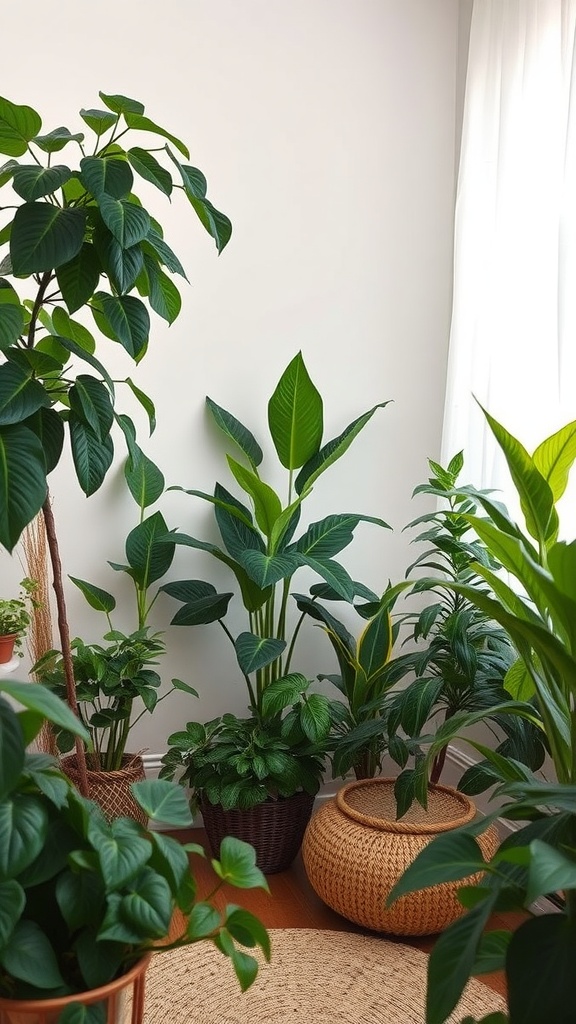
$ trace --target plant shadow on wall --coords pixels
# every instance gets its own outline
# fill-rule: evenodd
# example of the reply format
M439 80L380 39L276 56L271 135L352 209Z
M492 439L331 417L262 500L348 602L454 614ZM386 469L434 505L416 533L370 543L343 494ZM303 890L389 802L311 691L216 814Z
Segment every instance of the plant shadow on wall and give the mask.
M227 713L208 723L192 722L169 738L170 750L164 759L163 778L181 773L181 782L190 784L193 802L199 802L208 826L213 807L246 813L263 805L279 813L289 799L307 797L304 828L324 771L332 727L343 709L340 703L312 690L310 678L293 668L295 646L306 612L295 619L290 596L293 577L301 568L313 572L322 582L313 589L316 596L326 591L352 604L357 597L378 604L377 595L352 579L335 557L353 541L355 527L362 522L385 527L383 520L353 512L333 514L306 526L295 540L304 502L319 477L344 454L381 404L360 415L336 437L323 442L323 402L299 352L285 369L268 404L268 426L278 460L287 473L286 505L259 473L264 454L254 435L231 414L207 397L208 409L225 436L243 456L242 462L227 454L228 469L250 503L250 507L217 482L213 494L186 492L212 504L223 547L182 534L175 534L175 542L207 552L230 569L248 619L248 628L235 637L224 620L234 592L219 593L211 583L195 579L166 583L161 589L183 604L171 622L182 627L217 622L232 645L236 666L246 685L249 715L243 718ZM239 827L237 817L227 819L227 828Z
M0 508L0 543L11 552L25 526L43 509L58 612L60 642L66 678L67 700L74 709L76 702L65 598L55 525L47 479L59 462L67 434L80 489L89 496L100 487L113 460L112 428L116 423L124 434L132 464L143 461L131 424L117 414L114 374L106 367L106 345L74 314L90 312L100 336L120 345L137 364L146 354L150 333L150 309L171 325L180 313L181 297L171 275L187 276L181 263L164 238L162 227L133 191L137 178L157 189L166 199L181 191L221 252L231 236L231 222L206 199L206 178L189 161L187 144L146 116L143 104L129 97L99 93L104 109L81 109L82 131L61 127L42 134L42 119L35 110L0 97L0 151L9 158L0 169L1 208L0 248L0 486L5 499ZM153 431L155 424L154 405L129 376L122 382L143 406ZM84 748L77 738L77 755L83 765ZM19 295L24 286L31 288L23 300ZM76 370L83 363L87 372Z
M491 588L492 596L466 584L454 583L452 587L507 630L519 657L505 679L511 699L501 704L499 713L521 717L541 729L553 764L554 781L543 781L524 765L473 740L467 740L486 760L501 807L490 816L524 824L501 843L495 858L485 864L476 842L476 827L469 826L434 841L413 863L393 892L391 899L432 884L462 879L472 871L486 872L480 885L460 889L459 897L467 913L439 937L431 955L428 975L427 1024L444 1024L471 974L504 969L508 993L508 1014L489 1018L491 1024L540 1024L546 1020L567 1024L575 1019L576 981L574 972L576 881L576 751L574 736L576 685L576 541L559 540L558 501L563 497L576 453L576 422L570 423L540 444L532 455L494 418L484 413L506 459L526 524L521 529L504 507L479 490L475 497L486 516L469 515L470 526L509 575L505 578L479 562L474 567ZM518 908L527 911L538 897L561 893L562 912L529 916L514 932L485 932L491 913ZM483 711L455 715L441 727L426 757L430 764L442 746L485 718Z
M230 959L243 991L254 981L258 964L250 952L259 945L268 960L271 946L265 928L251 913L231 904L220 910L213 899L224 881L240 889L268 886L254 862L254 851L232 837L222 846L220 862L213 862L217 887L208 899L199 901L188 855L205 855L201 847L183 844L162 832L148 831L133 820L120 818L108 824L96 804L84 798L61 772L52 757L26 750L46 719L88 741L86 730L67 706L40 684L0 680L0 1018L8 1024L46 1020L69 1024L82 1020L95 1024L116 1020L114 1000L107 1006L108 988L117 989L137 973L140 981L151 957L199 941L211 941ZM189 827L192 820L183 791L171 783L150 779L134 787L135 796L150 820L168 822L174 829ZM132 1022L141 1024L143 1003L142 992L134 994ZM36 1006L38 1000L50 1000L50 1005Z

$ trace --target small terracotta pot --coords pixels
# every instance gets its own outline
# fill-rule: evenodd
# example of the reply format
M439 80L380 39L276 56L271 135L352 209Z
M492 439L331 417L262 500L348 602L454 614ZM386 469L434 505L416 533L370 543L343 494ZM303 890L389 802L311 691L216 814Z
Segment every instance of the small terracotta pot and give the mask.
M126 1018L127 1000L132 995L130 1024L141 1024L143 1018L144 1004L145 974L151 958L150 953L142 958L127 972L108 984L84 993L77 993L56 998L39 1000L10 1000L0 998L0 1024L56 1024L61 1013L70 1003L80 1003L86 1006L104 1002L106 1010L106 1024L123 1024Z
M16 634L5 634L0 636L0 664L5 664L11 661L13 656L16 638Z

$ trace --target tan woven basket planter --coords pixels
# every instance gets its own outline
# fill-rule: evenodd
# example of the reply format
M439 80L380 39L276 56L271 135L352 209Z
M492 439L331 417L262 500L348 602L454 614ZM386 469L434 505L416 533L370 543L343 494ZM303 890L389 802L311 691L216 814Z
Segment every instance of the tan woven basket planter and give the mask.
M102 809L107 820L111 821L122 816L130 817L145 826L148 822L148 817L132 796L130 788L133 783L145 780L146 776L142 759L140 755L127 754L122 760L122 768L117 771L103 771L87 769L89 795ZM72 754L60 760L62 770L78 788L80 780L76 755ZM89 755L87 757L89 766Z
M311 885L324 902L347 919L370 929L396 935L425 935L438 933L465 912L455 896L461 885L475 884L481 876L475 875L455 883L445 883L403 896L387 909L385 904L390 891L419 852L438 834L469 822L476 816L476 808L469 798L449 787L437 786L430 789L427 812L416 802L400 822L395 820L394 780L377 778L347 784L311 818L302 843L302 857ZM492 824L477 838L486 859L494 855L499 844L498 830Z

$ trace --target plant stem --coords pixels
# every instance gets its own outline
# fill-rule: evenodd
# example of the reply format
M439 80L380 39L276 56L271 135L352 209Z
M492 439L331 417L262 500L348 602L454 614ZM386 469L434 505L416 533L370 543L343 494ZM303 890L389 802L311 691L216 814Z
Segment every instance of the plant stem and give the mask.
M42 507L46 531L47 543L52 569L52 583L56 599L58 628L63 661L68 705L75 715L80 719L70 644L70 636L64 592L61 563L53 513L49 491ZM89 793L86 769L86 759L84 745L80 738L75 737L75 746L79 775L80 784L79 788L82 796L88 797Z

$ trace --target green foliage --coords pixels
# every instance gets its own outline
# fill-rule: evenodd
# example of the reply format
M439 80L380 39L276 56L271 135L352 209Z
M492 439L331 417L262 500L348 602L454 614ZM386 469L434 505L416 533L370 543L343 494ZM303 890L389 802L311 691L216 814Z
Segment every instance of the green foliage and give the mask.
M34 595L37 585L36 581L26 578L20 582L20 592L18 598L0 599L0 635L15 635L15 650L21 647L23 638L30 624L32 611L37 604Z
M574 910L576 903L576 746L574 742L574 704L576 693L576 574L576 541L558 540L559 518L556 505L563 494L576 454L576 422L568 424L543 442L531 456L504 427L485 414L505 456L525 518L525 532L504 509L481 491L473 495L486 516L466 513L467 520L489 552L506 569L511 585L485 563L471 566L491 587L492 594L465 583L454 583L452 588L505 628L516 649L523 671L514 670L505 680L505 687L531 701L510 700L499 708L503 714L523 718L540 728L553 762L556 779L546 784L512 759L473 742L485 758L502 805L494 815L525 823L502 843L493 860L486 865L470 846L476 826L468 826L452 834L450 857L446 858L445 838L433 841L416 859L390 896L391 902L401 894L443 880L463 878L475 859L477 868L487 872L479 886L459 893L468 913L441 935L430 957L426 1024L443 1024L457 1002L469 975L483 968L485 944L484 931L492 911L529 908L534 898L561 891L564 898L562 913L530 917L491 951L490 968L506 969L509 1024L533 1024L548 1019L564 1024L572 1020L576 999ZM486 715L461 713L447 722L426 755L430 763L444 743L465 735L465 730Z
M122 974L147 951L157 954L198 941L211 940L230 959L243 990L257 974L256 960L238 947L260 947L267 959L270 954L269 936L259 920L234 905L219 909L211 902L196 902L194 880L185 849L173 837L147 830L133 820L120 818L108 824L98 806L80 795L50 756L26 752L25 734L30 732L30 712L34 715L36 734L45 720L68 727L85 741L88 737L85 728L56 696L38 684L0 683L0 690L28 708L18 712L0 695L0 996L12 999L39 999L84 992L105 984ZM134 795L153 822L163 821L175 829L189 827L192 821L183 791L172 783L154 779L134 786ZM226 839L220 860L213 863L217 877L239 888L267 887L265 878L255 866L254 849L239 840ZM155 944L167 936L176 907L184 913L186 922L182 932L160 947Z
M11 158L0 168L0 211L4 211L0 232L0 460L0 486L5 498L0 515L0 543L11 552L23 529L43 505L47 492L47 476L58 463L67 434L79 483L87 496L99 488L112 462L116 393L110 374L95 353L97 344L89 329L73 315L89 310L99 333L121 345L137 363L145 356L150 336L150 310L171 324L180 313L180 294L170 275L186 276L181 264L163 237L162 228L136 194L139 180L155 187L165 199L181 192L221 252L231 236L231 222L206 199L206 181L201 171L175 158L174 149L187 161L190 155L184 142L145 116L142 103L100 93L103 110L81 110L82 130L73 132L63 126L43 135L41 116L34 110L0 97L0 152ZM127 377L124 382L147 409L151 402ZM87 372L71 371L70 355L86 365ZM130 146L130 132L137 131L139 146Z
M233 415L207 397L207 406L217 426L243 459L243 463L227 455L228 468L243 493L242 501L218 482L212 495L193 490L185 491L212 504L223 547L181 533L171 535L175 543L208 552L231 570L248 619L248 627L235 638L223 621L234 592L218 593L212 584L199 580L175 581L159 588L182 605L172 620L173 625L195 625L218 622L233 645L236 661L247 687L250 717L241 719L226 715L205 727L195 722L168 739L172 748L164 759L163 775L170 777L183 768L195 796L205 791L209 799L227 806L251 806L273 795L287 796L302 789L315 793L319 787L332 730L342 713L342 704L310 690L310 681L290 668L299 630L309 610L300 604L301 616L292 624L289 600L293 577L300 568L311 570L337 598L352 603L355 597L367 595L335 557L352 542L355 528L363 521L386 527L382 520L355 513L333 514L309 524L295 540L304 502L317 478L342 455L382 403L360 416L337 437L323 443L323 402L299 352L284 370L268 404L268 428L281 467L288 471L285 506L274 488L260 477L263 450L251 431Z

